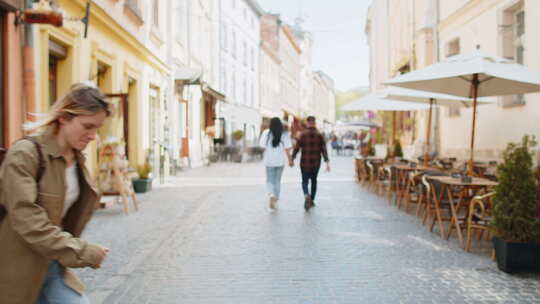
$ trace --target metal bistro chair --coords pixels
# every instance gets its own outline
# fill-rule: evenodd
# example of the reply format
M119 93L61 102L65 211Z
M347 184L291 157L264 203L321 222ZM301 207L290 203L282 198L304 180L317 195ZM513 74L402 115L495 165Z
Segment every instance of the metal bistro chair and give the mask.
M438 221L440 233L442 238L445 238L445 230L442 223L443 221L450 222L452 218L448 193L443 190L443 185L439 182L432 179L428 179L429 176L448 176L447 173L435 171L429 171L424 173L424 185L428 187L429 192L428 197L429 197L426 208L426 214L424 215L423 224L425 224L426 220L431 217L431 222L429 225L429 231L432 232L436 222ZM445 209L448 216L443 216L441 211Z
M403 198L404 204L405 212L408 212L411 203L417 205L417 215L419 207L422 203L425 198L425 188L422 186L421 179L424 173L420 172L413 172L415 171L409 173L408 178L408 182L405 194Z
M368 176L367 179L368 182L367 187L368 189L372 189L376 184L377 169L377 165L373 162L370 160L365 160L367 176Z
M484 231L488 231L488 239L490 235L488 227L492 219L492 199L495 193L496 192L492 192L479 196L475 196L471 201L467 218L467 235L465 251L469 251L471 245L473 229L478 231L477 240L481 240L483 235Z
M382 191L385 191L389 198L388 197L389 200L392 193L392 172L390 167L383 164L381 164L378 168L377 172L376 181L376 192L379 194L385 193Z

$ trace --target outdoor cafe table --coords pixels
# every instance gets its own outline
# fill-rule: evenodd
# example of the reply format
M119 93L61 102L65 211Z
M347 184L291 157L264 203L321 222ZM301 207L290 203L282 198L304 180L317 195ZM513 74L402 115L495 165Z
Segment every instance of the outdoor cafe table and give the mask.
M405 194L408 189L409 185L408 178L407 178L410 172L421 172L433 170L439 170L439 169L427 166L419 165L413 167L408 164L394 164L389 167L394 167L396 171L396 175L397 175L395 188L396 190L396 203L399 209L401 200Z
M439 201L442 197L444 191L447 191L449 203L451 211L451 220L449 229L445 239L448 239L452 231L452 224L455 226L461 248L464 244L464 243L459 220L458 215L460 208L464 203L468 205L471 202L463 196L471 190L474 197L480 191L496 186L498 183L484 178L472 177L472 182L463 182L460 178L456 178L449 176L427 176L428 179L437 181L442 184L441 194L438 198L434 196L437 201L435 205L436 209L437 220L440 228L441 237L444 237L444 230L442 226L442 221L439 208ZM459 196L456 200L454 197L455 192L452 191L452 188L459 188Z

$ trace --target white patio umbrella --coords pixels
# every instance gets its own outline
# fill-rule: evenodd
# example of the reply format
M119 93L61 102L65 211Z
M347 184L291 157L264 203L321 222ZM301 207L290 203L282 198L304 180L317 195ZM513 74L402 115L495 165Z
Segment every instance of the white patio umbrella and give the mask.
M383 111L400 111L423 110L430 107L427 105L423 104L386 99L384 94L380 93L370 93L341 107L341 110L346 111L374 111L378 110Z
M427 148L424 157L424 165L427 165L429 158L429 152L431 134L432 114L433 106L460 107L469 107L473 106L473 100L468 98L451 95L418 90L408 89L390 86L383 90L384 98L389 99L410 102L415 102L429 104L429 109L428 122L426 130L426 144ZM491 104L496 102L496 99L480 98L476 101L480 104Z
M484 96L497 96L540 92L540 72L533 71L521 65L506 59L484 54L477 50L471 53L451 57L422 69L417 70L398 76L384 84L413 89L448 94L473 98L473 111L472 132L470 150L469 171L472 175L473 165L477 98Z
M376 92L364 96L343 106L340 110L347 111L390 111L394 112L393 118L392 133L392 144L394 144L395 137L396 131L396 122L395 111L403 111L424 110L429 108L429 105L424 104L420 103L406 102L388 99L385 98L385 94L380 92Z

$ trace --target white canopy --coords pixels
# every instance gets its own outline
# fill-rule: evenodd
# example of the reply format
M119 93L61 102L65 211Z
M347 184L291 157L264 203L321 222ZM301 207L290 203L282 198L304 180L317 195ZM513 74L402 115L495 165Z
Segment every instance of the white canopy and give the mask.
M429 105L417 103L397 101L395 100L385 99L383 94L379 93L372 93L362 97L343 106L340 110L347 111L366 111L368 110L373 111L377 110L384 111L406 111L421 110L428 109Z
M468 98L457 96L437 93L419 90L407 89L398 87L390 86L382 91L384 98L394 100L423 103L430 103L431 100L436 105L450 107L471 107L473 104L473 100ZM480 104L491 104L496 102L496 100L491 98L481 98L476 101Z
M427 67L404 74L386 82L386 84L405 88L449 94L466 97L471 97L473 101L473 114L471 136L469 168L469 173L473 173L476 112L477 98L483 96L493 96L522 94L540 91L540 72L533 71L522 65L514 63L510 60L484 54L477 50L472 53L450 57L438 63L433 64Z
M540 91L540 72L531 70L522 65L506 59L484 54L477 50L471 53L453 56L424 68L400 75L384 84L406 88L455 95L465 97L473 97L470 85L473 79L472 75L478 74L479 83L477 96L497 96L529 93Z

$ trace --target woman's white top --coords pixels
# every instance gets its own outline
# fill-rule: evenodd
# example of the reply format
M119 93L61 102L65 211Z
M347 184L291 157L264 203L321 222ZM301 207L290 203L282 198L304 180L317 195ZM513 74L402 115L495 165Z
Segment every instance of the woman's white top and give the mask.
M77 169L77 163L75 162L69 167L65 168L65 174L66 188L65 199L63 211L63 216L65 216L70 207L76 202L79 197L80 193L80 189L78 176Z
M290 149L292 146L291 140L288 132L284 132L282 133L280 142L277 147L273 147L272 144L273 137L268 128L262 134L260 138L260 147L265 148L264 157L264 162L267 167L279 167L284 166L287 160L285 149Z

